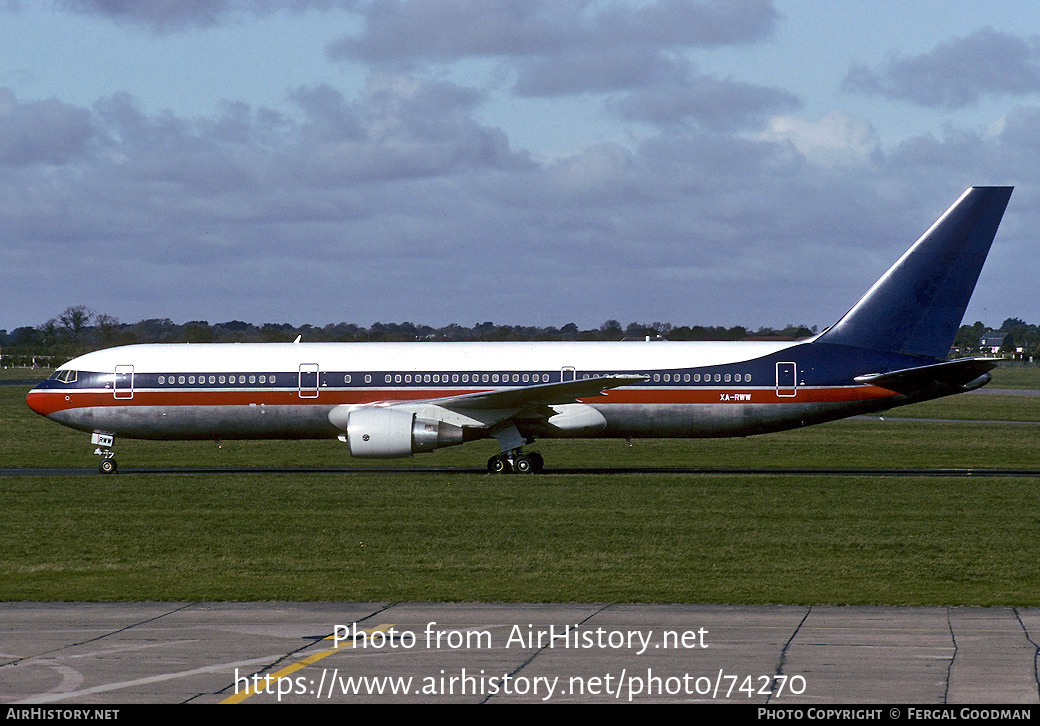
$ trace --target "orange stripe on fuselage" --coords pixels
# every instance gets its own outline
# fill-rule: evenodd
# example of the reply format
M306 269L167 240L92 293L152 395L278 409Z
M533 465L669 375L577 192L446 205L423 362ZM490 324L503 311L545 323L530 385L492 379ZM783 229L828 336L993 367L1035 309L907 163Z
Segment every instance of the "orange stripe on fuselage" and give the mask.
M380 401L434 400L494 389L458 390L434 389L322 389L318 397L301 397L297 390L137 390L131 398L115 398L111 391L74 391L32 390L27 397L27 403L37 413L46 416L62 410L90 407L133 406L242 406L252 404L277 405L315 405L365 404ZM800 387L795 396L781 396L773 388L675 388L665 389L635 388L611 389L603 395L582 399L588 403L633 404L726 404L838 403L881 399L897 395L894 391L874 386L853 386L822 388Z

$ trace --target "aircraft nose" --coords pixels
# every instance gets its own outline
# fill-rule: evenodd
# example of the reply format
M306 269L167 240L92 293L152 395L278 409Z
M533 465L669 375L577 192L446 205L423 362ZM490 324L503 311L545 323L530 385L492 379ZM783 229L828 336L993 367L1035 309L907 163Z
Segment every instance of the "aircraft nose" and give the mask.
M46 396L38 387L34 387L27 395L26 400L27 405L35 412L43 416L47 416L52 412L47 405Z

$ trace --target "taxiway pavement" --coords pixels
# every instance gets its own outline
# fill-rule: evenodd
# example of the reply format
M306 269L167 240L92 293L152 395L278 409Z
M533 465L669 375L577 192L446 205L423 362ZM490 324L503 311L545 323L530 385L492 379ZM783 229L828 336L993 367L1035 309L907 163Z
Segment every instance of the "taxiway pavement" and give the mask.
M926 704L1039 703L1040 609L610 604L359 603L32 603L0 602L0 704L469 702L728 702L762 704L912 703Z

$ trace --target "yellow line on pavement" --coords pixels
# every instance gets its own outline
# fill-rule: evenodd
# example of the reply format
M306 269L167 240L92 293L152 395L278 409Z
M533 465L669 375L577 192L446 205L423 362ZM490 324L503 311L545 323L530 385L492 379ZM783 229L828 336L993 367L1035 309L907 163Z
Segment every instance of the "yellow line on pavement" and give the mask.
M277 683L278 679L285 677L334 653L338 652L340 648L348 645L353 646L354 639L344 641L335 647L315 653L274 673L258 677L258 682L250 677L250 686L221 701L222 704L235 704L243 701L268 687L273 683ZM393 624L380 624L375 627L358 632L370 633L385 631L393 627ZM324 640L331 639L335 636L329 635ZM255 686L259 684L259 691Z

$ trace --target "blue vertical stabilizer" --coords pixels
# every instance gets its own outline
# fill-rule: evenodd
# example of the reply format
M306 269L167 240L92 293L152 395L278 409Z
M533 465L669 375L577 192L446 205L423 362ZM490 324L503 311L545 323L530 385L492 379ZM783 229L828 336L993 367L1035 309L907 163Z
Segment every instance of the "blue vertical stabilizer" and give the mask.
M972 187L931 227L839 321L816 339L820 342L944 359L948 354L1011 194L1013 187Z

